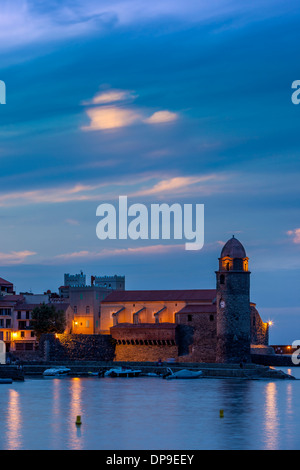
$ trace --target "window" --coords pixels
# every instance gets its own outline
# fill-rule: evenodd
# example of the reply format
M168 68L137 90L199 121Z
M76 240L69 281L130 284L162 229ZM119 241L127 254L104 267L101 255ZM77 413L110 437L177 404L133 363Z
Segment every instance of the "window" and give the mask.
M25 333L26 332L22 331L20 333L21 338L24 338L25 337Z
M30 334L31 338L35 337L35 335L34 331L31 331Z
M187 318L188 321L192 321L192 315L188 315Z
M77 306L74 306L73 308L75 315L77 312Z
M26 319L30 319L30 312L28 311L26 311Z
M22 318L22 314L21 311L18 311L17 315L17 319L21 319Z
M11 319L6 319L6 328L11 328Z
M89 328L90 324L89 320L87 320L86 323L86 328Z
M225 284L225 277L222 273L222 275L220 275L220 284L223 285Z
M209 317L210 321L214 321L214 316L212 313Z
M2 308L4 309L0 309L0 315L6 316L10 316L11 314L11 310L7 308Z
M89 314L90 312L90 307L88 306L86 306L86 313Z

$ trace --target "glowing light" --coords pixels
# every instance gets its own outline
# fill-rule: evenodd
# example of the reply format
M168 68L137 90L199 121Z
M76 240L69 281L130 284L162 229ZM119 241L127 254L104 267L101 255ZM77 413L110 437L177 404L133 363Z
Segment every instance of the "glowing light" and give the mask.
M268 325L271 326L273 325L273 321L269 320L271 321L268 321Z

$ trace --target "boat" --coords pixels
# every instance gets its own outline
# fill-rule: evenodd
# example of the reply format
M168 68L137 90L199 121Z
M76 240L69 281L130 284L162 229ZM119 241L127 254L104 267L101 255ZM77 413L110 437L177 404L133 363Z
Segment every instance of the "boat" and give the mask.
M11 384L13 381L11 378L0 378L0 384Z
M164 375L163 378L168 380L173 379L194 379L198 378L202 376L202 371L193 371L185 369L180 370L174 373L170 368L167 368L167 374Z
M104 373L104 377L135 377L139 376L142 371L140 370L127 369L119 367L115 368L110 369Z
M43 372L43 376L55 376L55 377L59 376L63 376L68 375L68 373L72 370L68 368L61 366L63 367L58 367L47 369Z

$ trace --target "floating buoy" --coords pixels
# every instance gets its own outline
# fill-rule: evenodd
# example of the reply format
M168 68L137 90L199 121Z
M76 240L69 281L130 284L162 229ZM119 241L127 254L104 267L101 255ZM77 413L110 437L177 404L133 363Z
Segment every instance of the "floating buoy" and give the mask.
M222 408L220 411L220 418L223 418L224 416L224 411Z
M80 425L82 424L81 420L81 416L79 414L76 419L76 423L75 424L79 426Z

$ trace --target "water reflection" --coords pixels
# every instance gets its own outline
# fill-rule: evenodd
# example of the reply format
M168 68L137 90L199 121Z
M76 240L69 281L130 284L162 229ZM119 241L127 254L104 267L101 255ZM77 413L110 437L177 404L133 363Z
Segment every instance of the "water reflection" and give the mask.
M267 450L274 450L278 448L278 416L277 393L277 385L275 382L271 382L266 385L265 392L265 418L264 422L265 430L265 446Z
M3 420L3 430L0 449L112 449L116 450L129 449L264 449L295 449L300 447L299 421L300 417L300 406L297 399L300 389L300 381L258 381L231 379L202 379L198 381L166 381L154 378L119 379L78 378L64 378L46 381L42 379L29 380L0 388L0 398ZM82 416L82 425L78 428L75 423L78 415ZM224 419L219 416L219 409L224 409Z
M82 416L83 414L82 400L83 382L80 378L73 378L70 382L70 402L69 425L69 449L83 449L82 426L75 425L77 416Z
M8 398L7 423L7 450L17 450L21 448L22 444L21 435L22 437L21 429L22 423L21 419L20 398L19 393L13 389L9 389Z

